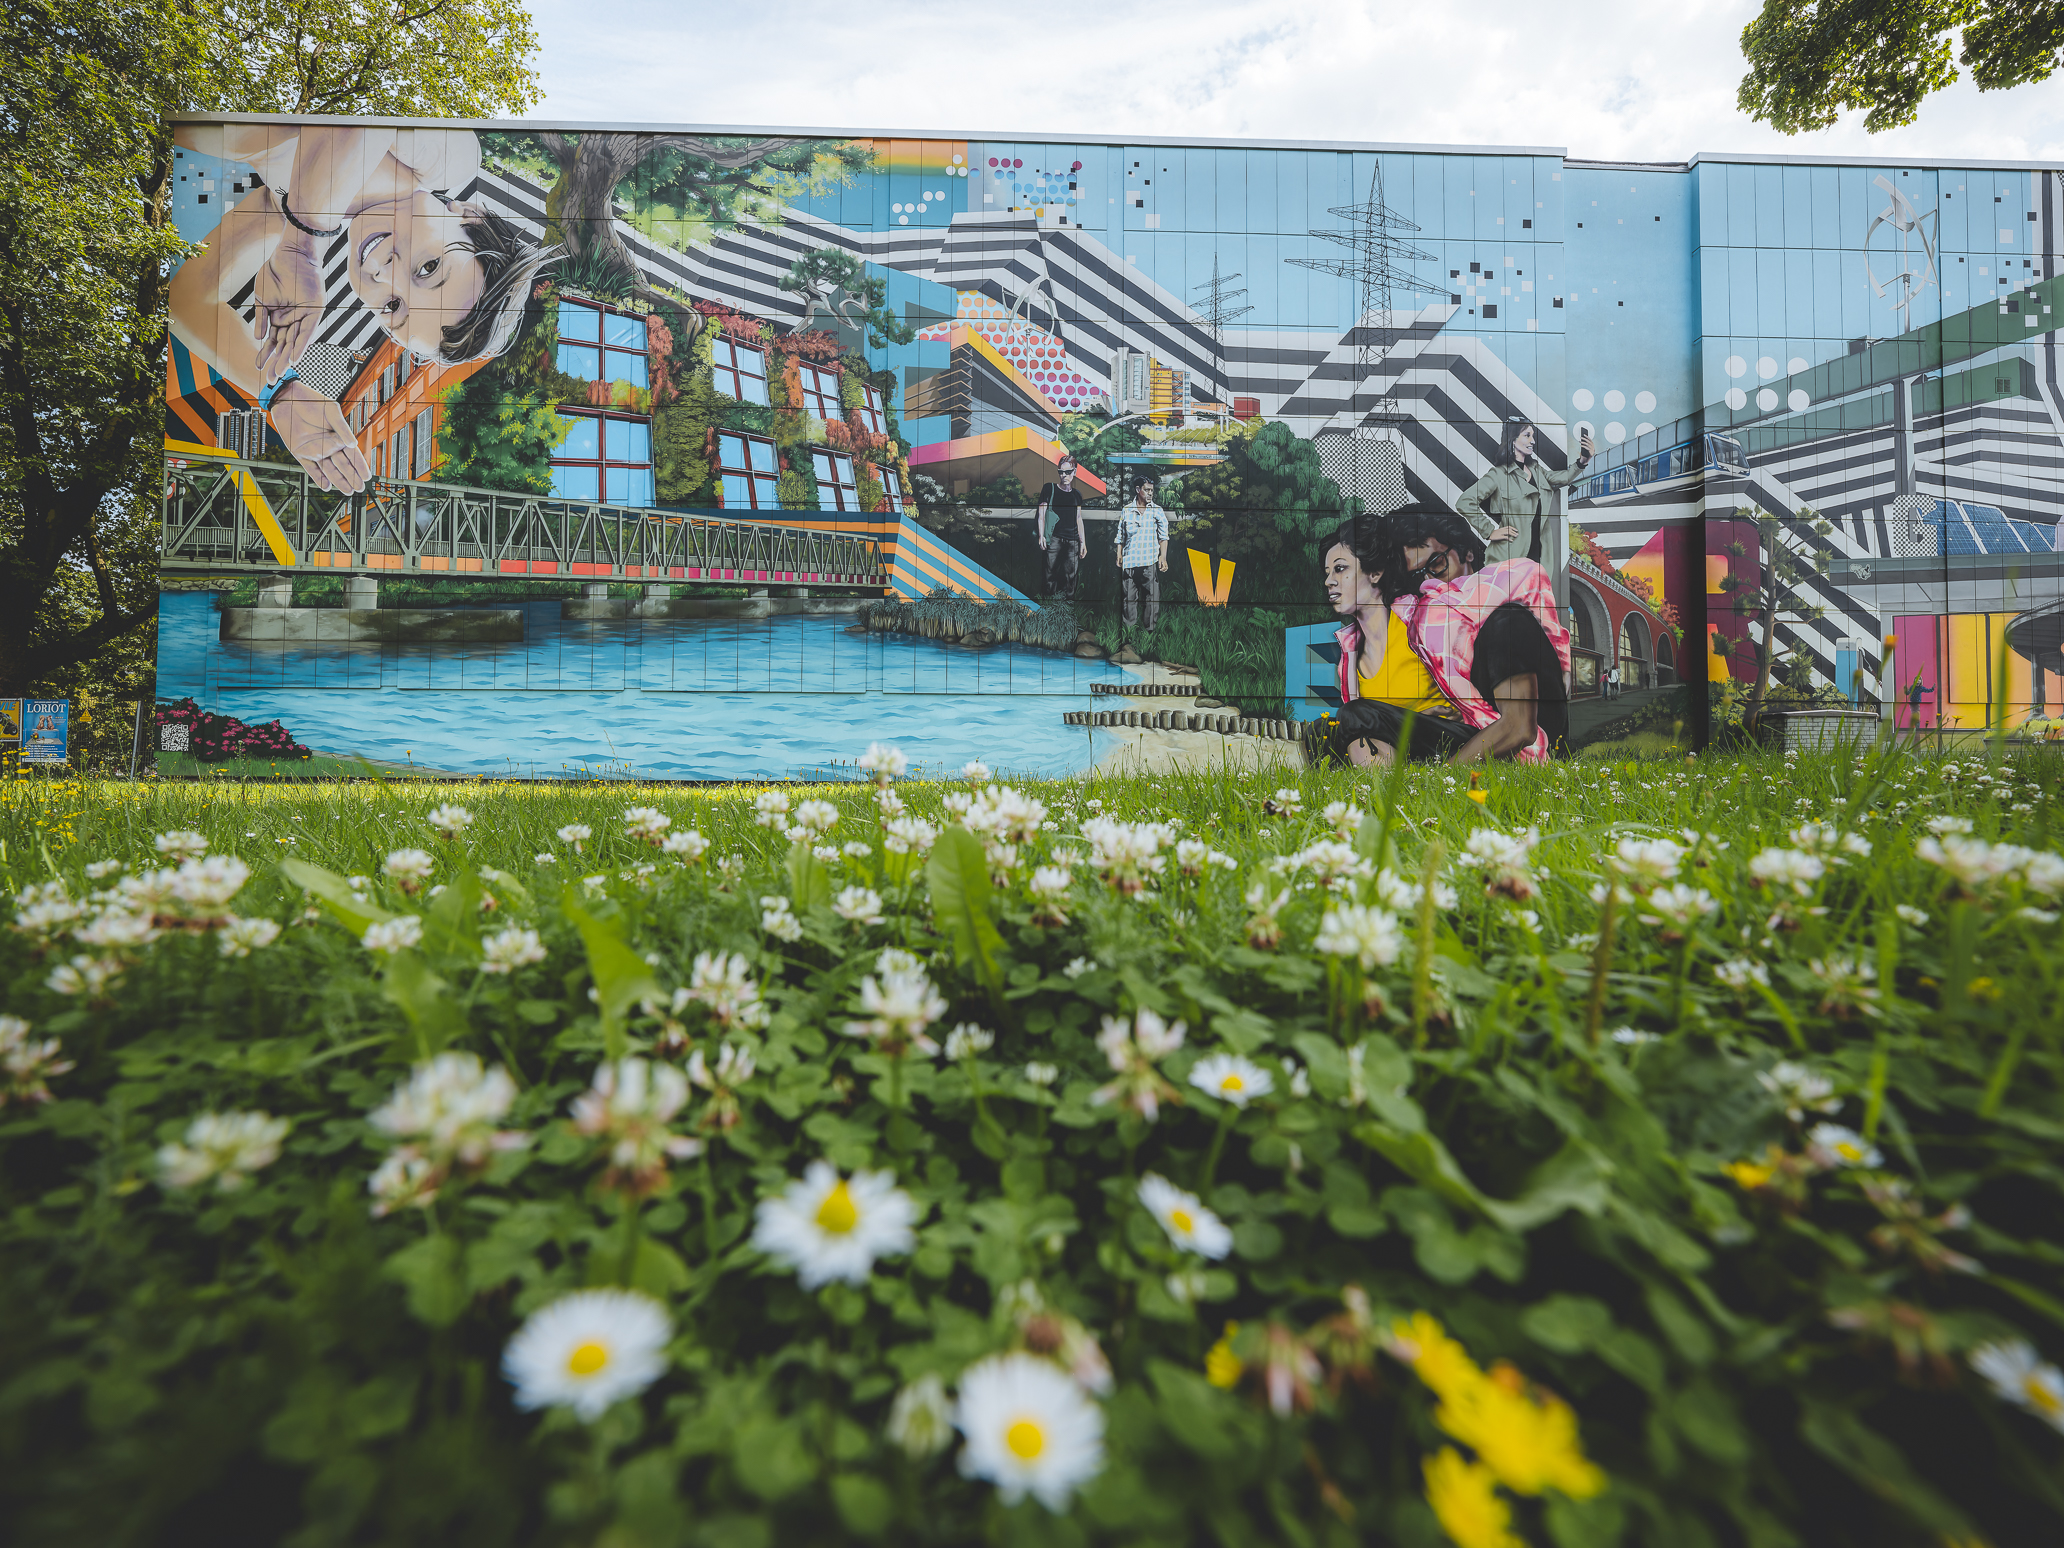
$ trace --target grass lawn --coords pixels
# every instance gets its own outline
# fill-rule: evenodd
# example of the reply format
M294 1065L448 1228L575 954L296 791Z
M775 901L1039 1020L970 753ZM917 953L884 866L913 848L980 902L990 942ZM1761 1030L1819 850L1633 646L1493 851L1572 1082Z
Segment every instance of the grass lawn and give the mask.
M0 786L0 879L16 899L0 955L0 1510L21 1542L512 1545L1161 1544L1915 1548L2064 1539L2064 1014L2064 759L2047 749L1686 757L1658 753L1459 776L1445 769L1026 781L750 787L35 779Z

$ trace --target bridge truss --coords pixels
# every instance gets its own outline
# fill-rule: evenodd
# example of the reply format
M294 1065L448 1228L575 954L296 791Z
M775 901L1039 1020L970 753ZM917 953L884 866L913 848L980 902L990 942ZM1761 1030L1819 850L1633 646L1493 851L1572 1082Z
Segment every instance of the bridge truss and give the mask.
M653 510L413 481L375 480L361 494L346 496L321 489L300 468L234 459L166 457L161 569L175 573L341 570L373 576L402 573L487 581L523 576L618 580L790 583L880 591L890 582L880 545L869 537L703 514Z

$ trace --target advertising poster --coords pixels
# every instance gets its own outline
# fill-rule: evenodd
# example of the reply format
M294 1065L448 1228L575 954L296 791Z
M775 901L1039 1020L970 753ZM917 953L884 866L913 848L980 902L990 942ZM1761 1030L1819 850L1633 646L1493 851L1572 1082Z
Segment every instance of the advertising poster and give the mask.
M902 139L777 131L572 130L241 119L181 124L173 213L202 248L174 277L166 405L165 574L236 588L168 590L161 601L159 725L203 728L191 757L268 768L322 756L482 774L761 778L829 772L875 738L895 738L934 770L978 757L1018 773L1304 759L1295 731L1332 720L1331 754L1362 761L1415 710L1425 757L1470 744L1522 759L1733 728L1769 709L1872 710L1892 698L1901 727L2055 735L2064 676L2064 398L2055 384L2059 174L2040 170L1715 158L1639 167L1526 148Z
M28 699L21 702L20 758L24 763L65 763L68 757L68 731L69 701L64 699Z

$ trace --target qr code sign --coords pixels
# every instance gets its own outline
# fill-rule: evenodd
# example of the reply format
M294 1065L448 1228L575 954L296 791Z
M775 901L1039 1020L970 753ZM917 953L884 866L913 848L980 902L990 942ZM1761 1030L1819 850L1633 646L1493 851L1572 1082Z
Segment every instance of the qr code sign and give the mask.
M176 752L185 752L189 750L189 740L190 728L185 722L160 725L159 747L161 751Z

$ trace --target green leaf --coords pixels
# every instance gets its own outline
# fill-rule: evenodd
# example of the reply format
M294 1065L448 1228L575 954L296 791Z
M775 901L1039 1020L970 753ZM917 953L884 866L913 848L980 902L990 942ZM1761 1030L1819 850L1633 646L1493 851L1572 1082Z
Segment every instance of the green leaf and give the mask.
M561 898L562 911L574 922L582 938L601 1009L606 1055L612 1059L622 1059L629 1050L623 1031L623 1013L646 998L658 998L662 992L648 964L627 944L616 921L595 916L580 904L577 884L568 884Z
M1225 1394L1210 1385L1201 1374L1159 1359L1148 1361L1148 1376L1156 1394L1158 1415L1165 1426L1188 1449L1209 1461L1229 1460L1245 1450L1249 1442L1240 1434L1239 1411Z
M886 1530L892 1518L894 1507L893 1497L885 1485L871 1476L857 1473L838 1473L830 1481L833 1503L845 1528L863 1538L876 1538Z
M477 960L481 955L478 925L482 892L478 877L462 869L458 874L430 904L424 919L423 949L430 954L454 956Z
M395 917L355 893L344 878L320 866L290 857L280 861L279 870L290 883L316 896L355 934L362 935L368 925Z
M756 1495L769 1502L785 1498L808 1483L817 1473L817 1463L798 1419L778 1419L762 1412L747 1420L734 1434L733 1461L741 1482Z
M470 1302L460 1244L455 1237L442 1233L422 1238L388 1257L383 1272L403 1285L409 1310L420 1320L432 1327L445 1327L456 1321Z
M1682 1301L1662 1286L1651 1284L1645 1288L1646 1304L1657 1326L1680 1355L1691 1365L1702 1366L1710 1362L1715 1352L1715 1341L1711 1331Z
M1543 1520L1557 1548L1616 1548L1625 1530L1625 1508L1618 1494L1607 1492L1582 1501L1573 1500L1558 1493L1550 1493L1546 1503Z
M937 930L952 944L956 961L964 967L972 965L993 996L1001 993L1002 977L998 959L1004 944L991 917L991 885L986 854L978 840L962 826L948 826L934 845L925 870Z
M809 840L800 840L792 844L787 863L791 898L795 912L800 915L813 906L829 907L833 897L830 873L823 863L817 859Z
M1614 1328L1611 1312L1604 1303L1592 1297L1557 1294L1525 1310L1521 1318L1521 1329L1535 1342L1557 1353L1574 1356L1594 1347Z
M1922 1480L1918 1470L1895 1444L1865 1424L1853 1411L1808 1398L1804 1402L1799 1432L1808 1445L1849 1474L1860 1486L1945 1538L1961 1541L1978 1536L1972 1524L1955 1505Z
M1735 1465L1748 1461L1751 1453L1750 1439L1728 1394L1714 1383L1701 1379L1671 1395L1666 1405L1671 1424L1692 1446L1716 1462Z
M435 973L417 952L406 951L393 954L383 971L381 980L384 997L401 1009L416 1035L419 1054L426 1057L438 1052L470 1031L463 1008L446 980Z
M520 879L508 872L491 867L480 867L479 878L494 889L498 901L511 900L519 907L526 910L534 907L534 900Z

